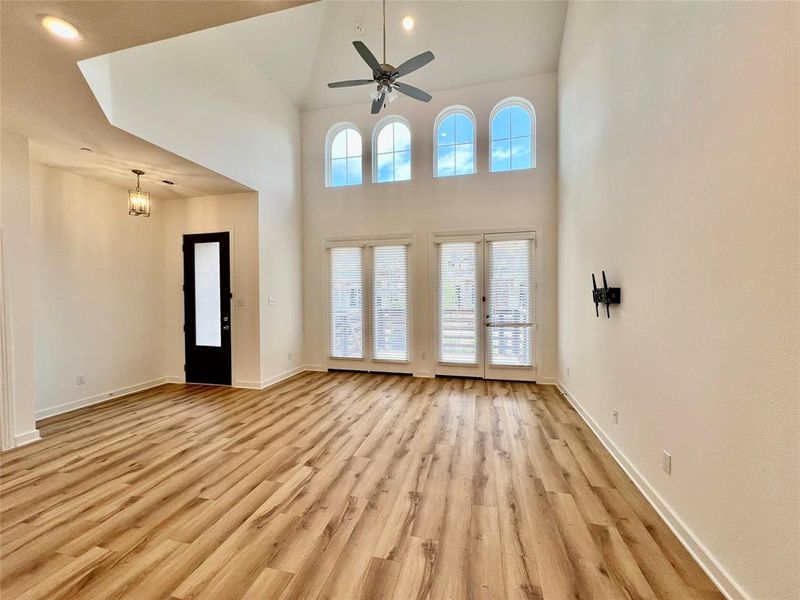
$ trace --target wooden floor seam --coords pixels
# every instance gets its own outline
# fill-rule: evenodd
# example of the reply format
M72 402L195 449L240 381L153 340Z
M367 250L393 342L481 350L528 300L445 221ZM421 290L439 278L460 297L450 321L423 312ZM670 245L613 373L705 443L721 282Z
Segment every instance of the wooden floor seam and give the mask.
M0 468L0 595L3 600L131 599L288 600L302 599L559 600L724 600L718 590L586 424L552 386L455 378L426 379L388 374L305 372L263 391L172 383L40 421L41 442L2 453Z

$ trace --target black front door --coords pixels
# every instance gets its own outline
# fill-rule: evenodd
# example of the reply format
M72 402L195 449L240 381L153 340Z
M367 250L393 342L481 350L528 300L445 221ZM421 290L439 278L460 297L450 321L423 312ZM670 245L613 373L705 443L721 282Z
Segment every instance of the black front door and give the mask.
M184 272L185 342L186 365L185 363L186 382L231 385L230 245L228 232L216 233L183 235Z

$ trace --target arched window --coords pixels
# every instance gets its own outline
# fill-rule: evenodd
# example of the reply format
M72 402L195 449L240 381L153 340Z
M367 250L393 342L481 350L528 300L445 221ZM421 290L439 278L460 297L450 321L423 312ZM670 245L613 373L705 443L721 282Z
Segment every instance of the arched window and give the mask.
M434 176L441 177L469 174L475 174L475 116L467 107L455 106L446 109L440 113L435 122L434 129L435 133Z
M409 126L407 121L401 117L395 116L390 116L379 121L374 130L373 137L373 181L378 183L411 180L411 135Z
M532 104L524 98L507 98L496 105L491 114L491 146L490 169L493 172L529 169L535 167L535 114Z
M362 138L355 125L348 123L340 123L335 125L330 129L326 138L326 187L336 187L352 185L358 185L362 183Z

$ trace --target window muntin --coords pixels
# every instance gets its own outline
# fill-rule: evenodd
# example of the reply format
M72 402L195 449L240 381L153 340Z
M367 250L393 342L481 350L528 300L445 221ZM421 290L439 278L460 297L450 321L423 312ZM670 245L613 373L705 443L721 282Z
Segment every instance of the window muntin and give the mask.
M338 187L354 185L360 185L362 181L362 139L360 134L354 126L346 124L334 126L329 133L326 151L328 164L327 169L327 187Z
M436 120L435 177L443 177L475 173L475 120L471 113L466 108L446 109Z
M496 172L529 169L535 166L534 144L535 138L535 119L533 109L529 102L520 99L512 99L499 103L492 112L491 123L491 146L490 171Z
M376 127L376 133L373 140L373 159L374 181L378 183L404 181L411 179L411 135L408 124L394 116L391 120L381 122Z
M363 247L335 247L330 249L330 290L329 294L330 312L330 356L336 358L364 359L364 332Z

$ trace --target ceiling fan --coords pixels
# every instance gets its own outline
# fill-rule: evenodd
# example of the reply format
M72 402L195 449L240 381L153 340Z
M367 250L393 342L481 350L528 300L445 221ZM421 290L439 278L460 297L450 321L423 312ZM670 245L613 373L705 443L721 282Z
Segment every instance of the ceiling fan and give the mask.
M423 102L431 101L432 96L426 92L408 84L397 81L399 77L406 75L426 65L435 58L431 51L427 51L408 60L396 67L386 63L386 0L383 0L383 63L379 62L363 42L359 41L353 41L354 48L372 70L372 79L366 79L350 80L328 83L328 88L335 88L377 84L376 88L371 95L372 100L371 113L376 115L386 104L386 100L390 103L396 101L398 92Z

